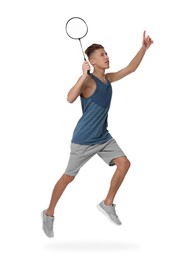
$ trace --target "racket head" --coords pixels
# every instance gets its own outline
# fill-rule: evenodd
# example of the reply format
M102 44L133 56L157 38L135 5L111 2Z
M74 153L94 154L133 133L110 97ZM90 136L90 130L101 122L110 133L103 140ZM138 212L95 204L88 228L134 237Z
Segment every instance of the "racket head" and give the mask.
M82 18L78 17L73 17L69 19L66 24L65 29L68 36L73 39L78 40L82 39L83 38L87 35L88 31L88 27L87 24Z

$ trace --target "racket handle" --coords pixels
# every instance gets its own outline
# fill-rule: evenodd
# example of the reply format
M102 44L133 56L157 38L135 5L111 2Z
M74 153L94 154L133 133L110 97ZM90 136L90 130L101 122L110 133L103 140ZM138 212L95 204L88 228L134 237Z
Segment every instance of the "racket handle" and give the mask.
M90 75L90 70L87 70L87 74ZM84 55L84 61L87 61L85 57Z
M85 61L87 61L84 54L83 52L84 60ZM90 70L89 71L88 69L87 74L90 75Z

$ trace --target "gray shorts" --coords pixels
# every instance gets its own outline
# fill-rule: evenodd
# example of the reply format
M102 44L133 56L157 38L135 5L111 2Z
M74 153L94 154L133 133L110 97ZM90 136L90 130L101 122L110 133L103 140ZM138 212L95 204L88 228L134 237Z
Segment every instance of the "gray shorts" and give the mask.
M75 176L83 165L96 154L98 154L109 166L113 166L114 164L113 159L123 156L126 156L119 146L116 141L113 138L108 141L102 144L87 145L83 145L72 143L71 144L71 149L69 161L67 167L64 173L71 176Z

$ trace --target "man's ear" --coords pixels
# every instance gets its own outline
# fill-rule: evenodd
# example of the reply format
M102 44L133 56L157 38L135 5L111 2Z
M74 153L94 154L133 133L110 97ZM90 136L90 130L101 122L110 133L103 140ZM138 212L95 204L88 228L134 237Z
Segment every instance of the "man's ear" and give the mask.
M91 65L95 65L95 62L93 58L90 58L89 61Z

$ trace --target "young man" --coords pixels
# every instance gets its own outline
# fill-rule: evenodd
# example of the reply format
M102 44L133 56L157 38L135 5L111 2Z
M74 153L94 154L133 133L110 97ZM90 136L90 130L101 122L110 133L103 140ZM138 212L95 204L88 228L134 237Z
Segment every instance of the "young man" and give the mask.
M82 166L97 153L109 166L116 165L116 169L111 181L108 193L104 200L98 204L98 209L103 213L114 223L121 226L121 222L117 216L113 202L116 194L125 177L125 176L131 164L124 153L110 134L107 129L107 119L112 93L111 83L123 78L136 70L143 58L146 51L151 45L153 42L149 36L146 37L146 33L144 30L142 46L136 55L129 64L128 66L114 73L109 73L105 74L105 70L109 68L109 58L103 46L98 44L94 44L88 47L85 52L89 61L85 61L82 66L83 74L76 83L70 90L67 97L68 102L73 103L80 95L83 114L78 122L74 131L71 143L71 151L68 165L64 173L54 187L50 203L48 208L42 212L43 226L43 230L48 237L53 237L54 235L53 231L54 211L57 203L68 184L72 182ZM93 73L87 73L90 69L90 64L94 67Z

